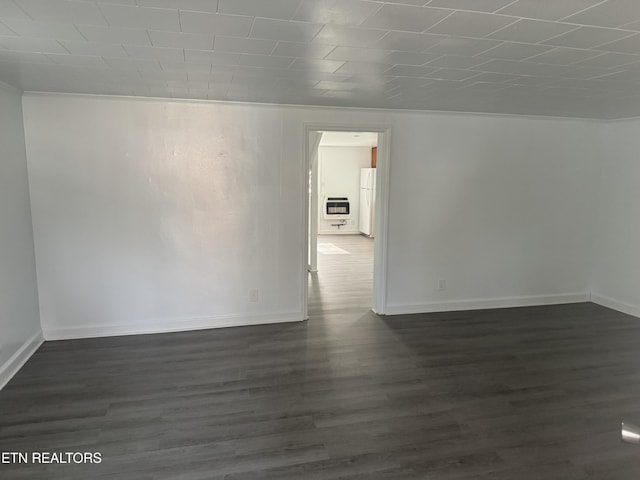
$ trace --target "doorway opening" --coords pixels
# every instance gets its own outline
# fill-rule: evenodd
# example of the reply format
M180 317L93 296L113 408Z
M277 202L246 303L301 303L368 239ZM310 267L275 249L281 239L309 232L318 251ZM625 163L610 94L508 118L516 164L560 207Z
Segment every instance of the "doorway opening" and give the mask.
M330 312L348 311L354 312L371 310L384 315L386 275L386 233L389 129L383 128L320 128L308 127L306 131L306 154L305 182L309 188L305 195L307 202L305 227L306 237L304 305L306 318Z

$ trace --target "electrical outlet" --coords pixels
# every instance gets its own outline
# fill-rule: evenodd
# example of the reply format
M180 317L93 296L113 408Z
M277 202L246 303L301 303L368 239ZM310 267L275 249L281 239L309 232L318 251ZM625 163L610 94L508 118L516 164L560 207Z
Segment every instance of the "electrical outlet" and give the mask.
M255 289L251 289L249 293L251 303L252 302L258 302L259 300L259 290Z
M446 281L445 279L441 279L438 281L438 285L437 289L438 291L442 291L446 290Z

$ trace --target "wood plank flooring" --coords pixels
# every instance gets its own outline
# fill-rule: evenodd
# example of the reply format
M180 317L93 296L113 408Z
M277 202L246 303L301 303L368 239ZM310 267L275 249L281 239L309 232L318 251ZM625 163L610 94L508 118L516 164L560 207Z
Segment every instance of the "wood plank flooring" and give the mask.
M104 462L98 465L0 465L0 479L206 479L219 480L436 479L509 480L550 479L640 479L640 447L619 442L620 420L640 422L640 320L591 304L401 316L381 318L368 311L367 293L357 293L368 283L357 277L357 259L324 258L341 268L333 273L345 279L342 287L330 286L328 269L319 273L311 295L317 295L309 322L156 335L53 342L46 342L0 394L0 451L100 451Z
M349 253L345 254L326 254L318 253L318 272L309 275L309 294L308 305L310 318L315 318L324 314L341 312L360 313L366 312L372 306L373 282L373 254L374 240L360 235L318 235L318 244L333 245Z

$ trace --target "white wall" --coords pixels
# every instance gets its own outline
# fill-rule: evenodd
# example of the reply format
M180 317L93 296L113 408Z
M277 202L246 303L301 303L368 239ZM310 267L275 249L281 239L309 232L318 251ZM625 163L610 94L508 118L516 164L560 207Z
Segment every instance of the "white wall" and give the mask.
M276 109L103 98L25 95L24 100L36 253L38 263L42 321L46 339L170 330L301 319L300 256L295 253L301 246L300 235L291 235L292 214L296 219L300 209L300 176L283 155L281 117ZM259 302L250 302L250 290L258 289Z
M601 126L596 122L560 119L223 104L32 94L23 97L43 327L50 338L172 329L301 318L304 232L304 124L351 125L358 128L391 126L390 229L389 233L387 307L391 313L588 300ZM249 303L249 289L260 289L260 302ZM447 279L447 290L435 291L439 278Z
M359 222L360 184L360 170L371 166L372 147L322 146L318 148L319 175L319 210L318 221L320 234L359 234L358 226ZM334 196L336 195L349 197L351 218L347 220L347 224L339 229L331 226L335 221L324 219L324 200L326 196Z
M0 83L0 389L10 379L17 370L41 344L42 336L40 327L32 229L28 185L21 100L21 93Z
M394 129L390 226L391 230L389 310L393 312L447 310L567 301L589 298L589 259L593 249L594 210L596 206L597 167L600 157L600 124L563 120L496 117L434 116L422 117L415 115L412 121L404 121ZM439 279L446 279L446 291L436 291Z
M600 187L600 206L598 214L597 237L597 247L595 256L592 288L594 301L636 316L640 316L640 137L640 120L614 122L607 125L605 138Z

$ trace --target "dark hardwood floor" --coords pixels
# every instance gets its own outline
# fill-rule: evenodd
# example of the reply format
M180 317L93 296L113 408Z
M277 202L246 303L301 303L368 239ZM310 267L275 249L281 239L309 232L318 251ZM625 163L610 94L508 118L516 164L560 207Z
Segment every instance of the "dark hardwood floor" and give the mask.
M54 342L46 342L0 394L0 451L102 452L103 463L96 465L0 465L1 479L206 479L223 480L430 479L517 480L540 479L640 479L640 447L620 443L620 421L640 422L640 320L591 304L388 317L381 318L367 310L370 280L357 278L364 263L343 254L322 260L335 263L342 287L331 286L329 270L321 269L311 288L311 319L307 322L168 334Z

